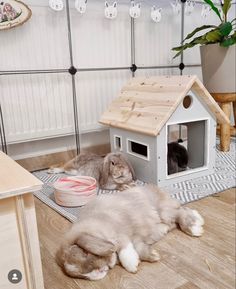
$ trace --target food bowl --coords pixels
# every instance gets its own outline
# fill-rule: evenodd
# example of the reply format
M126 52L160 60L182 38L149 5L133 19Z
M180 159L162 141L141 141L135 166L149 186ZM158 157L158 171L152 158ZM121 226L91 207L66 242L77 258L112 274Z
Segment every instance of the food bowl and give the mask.
M64 177L55 182L53 186L55 190L54 193L56 203L59 205L67 207L73 207L82 206L84 205L91 200L97 195L97 190L96 179L93 178L88 176L75 176L71 177Z

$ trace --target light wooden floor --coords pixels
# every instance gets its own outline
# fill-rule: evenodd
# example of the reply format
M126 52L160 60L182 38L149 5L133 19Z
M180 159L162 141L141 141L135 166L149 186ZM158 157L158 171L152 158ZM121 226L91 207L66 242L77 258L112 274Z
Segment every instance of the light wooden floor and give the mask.
M36 199L36 206L43 268L45 289L145 289L220 289L235 288L235 188L216 195L187 205L188 207L196 209L204 216L206 222L204 235L200 238L192 238L177 230L171 232L164 239L159 242L157 246L162 257L161 261L153 264L147 263L142 263L137 274L130 274L117 265L103 280L97 281L89 281L70 278L64 275L54 260L55 253L63 237L63 233L71 226L70 222Z

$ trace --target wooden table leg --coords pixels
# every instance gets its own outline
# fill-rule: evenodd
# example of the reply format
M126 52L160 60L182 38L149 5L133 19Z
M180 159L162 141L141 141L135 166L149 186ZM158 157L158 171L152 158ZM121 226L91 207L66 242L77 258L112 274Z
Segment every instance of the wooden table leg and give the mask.
M236 101L233 101L233 108L234 122L234 126L236 129Z
M35 208L33 195L30 193L15 197L16 214L18 223L18 228L22 250L23 259L24 261L25 277L28 287L25 287L25 289L42 289L44 288L42 271L41 264L40 252L37 226Z
M225 152L229 151L230 147L230 124L221 124L220 127L220 149ZM223 102L225 103L220 103L220 105L223 111L227 116L229 118L230 118L231 102Z
M28 194L20 195L3 199L0 200L0 267L0 289L42 289L44 288L39 245L36 219L33 195L30 193ZM20 278L19 283L15 284L8 279L8 275L12 270L16 270L20 272L22 279Z

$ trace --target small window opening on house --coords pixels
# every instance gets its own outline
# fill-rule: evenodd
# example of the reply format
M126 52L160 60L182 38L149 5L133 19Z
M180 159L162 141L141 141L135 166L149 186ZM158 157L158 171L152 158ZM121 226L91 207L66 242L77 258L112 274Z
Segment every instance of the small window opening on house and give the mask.
M121 137L119 136L115 136L114 139L114 143L115 149L121 151L122 150Z
M185 170L187 174L189 170L203 167L206 162L206 157L207 151L205 151L205 139L206 125L206 121L198 121L186 123L182 123L168 126L167 159L167 174L170 175L181 172L185 173Z
M144 144L139 143L134 141L128 140L128 152L132 154L139 155L142 157L146 158L147 160L148 156L148 146Z
M190 107L192 103L192 97L190 95L186 95L183 100L183 105L185 109L191 108Z

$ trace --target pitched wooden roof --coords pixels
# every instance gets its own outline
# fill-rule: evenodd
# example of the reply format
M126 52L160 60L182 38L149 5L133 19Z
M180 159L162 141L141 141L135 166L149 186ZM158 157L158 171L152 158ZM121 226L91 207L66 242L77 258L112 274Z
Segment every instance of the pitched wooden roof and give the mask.
M183 76L158 76L147 78L141 77L133 78L123 88L118 98L114 99L107 110L103 114L100 120L100 123L110 126L143 133L149 135L156 136L185 97L191 89L206 105L215 116L219 123L229 123L229 119L227 117L201 82L195 75L187 75Z

